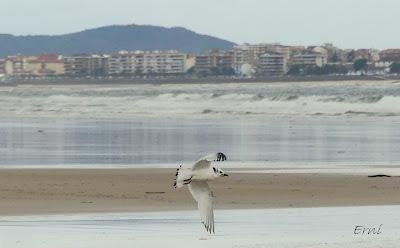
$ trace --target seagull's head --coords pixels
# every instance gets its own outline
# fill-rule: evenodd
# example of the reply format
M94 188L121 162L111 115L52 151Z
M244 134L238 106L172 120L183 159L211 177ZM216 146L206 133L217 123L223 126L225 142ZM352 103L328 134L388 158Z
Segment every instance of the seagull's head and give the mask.
M213 167L213 170L217 178L218 177L226 177L229 175L227 174L223 171L221 169Z

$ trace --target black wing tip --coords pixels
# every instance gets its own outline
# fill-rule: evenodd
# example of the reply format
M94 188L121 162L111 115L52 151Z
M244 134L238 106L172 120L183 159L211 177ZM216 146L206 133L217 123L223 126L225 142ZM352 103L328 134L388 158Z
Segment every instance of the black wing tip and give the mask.
M182 168L182 163L176 170L175 176L174 185L173 185L176 190L177 187L177 178L179 174L180 169Z
M204 226L207 232L211 234L215 234L214 226L207 226L207 224L203 222L202 223Z
M226 155L224 153L220 152L217 153L217 157L216 161L226 161L227 159Z

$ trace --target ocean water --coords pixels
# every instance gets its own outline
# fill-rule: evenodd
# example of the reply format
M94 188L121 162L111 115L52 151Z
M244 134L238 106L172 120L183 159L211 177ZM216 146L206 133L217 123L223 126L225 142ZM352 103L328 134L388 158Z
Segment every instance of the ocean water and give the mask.
M214 84L128 85L24 86L0 88L0 166L104 166L166 165L193 161L206 154L221 151L227 154L230 162L242 163L245 167L255 163L290 165L304 164L312 166L316 164L349 164L382 166L388 164L392 166L400 165L400 84L392 82L323 82L325 83Z
M391 117L400 115L400 83L396 82L347 82L273 83L186 84L140 85L92 85L58 86L38 85L0 88L0 116L7 117L11 116L34 117L40 116L61 117L111 118L144 117L185 118L235 118L243 116L251 117L282 116L370 116Z
M177 211L153 213L100 214L80 215L45 216L0 217L0 248L67 248L72 247L79 248L90 247L103 248L116 247L120 248L131 247L205 247L266 248L318 248L322 247L331 248L343 247L354 248L399 248L400 236L400 208L396 206L369 207L282 209L248 210L216 210L216 235L207 234L199 220L198 211ZM375 229L378 234L354 234L356 225Z

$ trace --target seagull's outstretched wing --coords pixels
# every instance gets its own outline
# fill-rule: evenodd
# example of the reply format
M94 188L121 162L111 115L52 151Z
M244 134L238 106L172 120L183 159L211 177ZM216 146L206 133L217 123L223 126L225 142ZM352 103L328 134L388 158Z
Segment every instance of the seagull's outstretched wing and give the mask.
M213 154L208 155L204 157L199 160L193 165L192 170L197 170L206 169L211 166L211 162L216 161L224 161L227 159L226 155L220 152L219 153Z
M213 201L213 197L212 192L209 186L206 181L201 181L193 180L188 186L191 193L195 200L197 201L202 221L205 226L206 230L210 233L215 233L214 222Z

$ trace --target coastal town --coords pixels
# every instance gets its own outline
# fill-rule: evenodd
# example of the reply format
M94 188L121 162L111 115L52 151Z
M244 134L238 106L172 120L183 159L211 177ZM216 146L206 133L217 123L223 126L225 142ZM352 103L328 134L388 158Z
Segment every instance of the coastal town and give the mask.
M256 78L301 76L314 75L340 75L344 76L371 75L381 76L400 73L400 49L387 49L383 50L371 49L341 49L331 44L326 44L318 46L290 46L274 43L248 44L235 45L231 51L213 50L199 54L188 54L176 51L121 51L114 54L82 54L76 55L46 54L31 56L18 55L5 57L0 59L0 80L5 81L11 79L36 78L131 78L158 77L212 77L219 76L245 78Z

